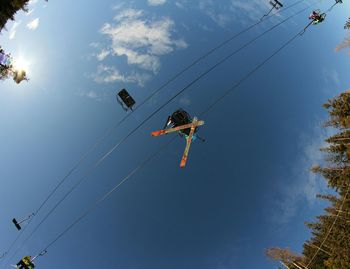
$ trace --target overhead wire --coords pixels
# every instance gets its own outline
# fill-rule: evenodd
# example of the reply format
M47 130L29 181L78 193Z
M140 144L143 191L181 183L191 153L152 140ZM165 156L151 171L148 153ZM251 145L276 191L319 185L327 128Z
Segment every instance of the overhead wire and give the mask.
M55 243L65 234L70 230L84 218L93 211L95 210L95 208L105 200L113 193L117 190L128 180L144 167L153 159L158 155L176 139L178 137L173 137L173 138L159 148L156 152L152 154L148 157L127 175L116 185L99 199L90 207L82 214L68 226L44 248L41 252L45 251Z
M37 215L45 205L56 192L60 187L70 176L83 162L87 157L92 152L117 128L136 111L167 86L193 67L205 59L213 53L241 35L247 32L267 19L285 11L305 1L306 0L299 0L291 5L279 10L263 19L258 21L250 26L228 38L196 59L190 64L181 70L168 80L159 87L133 110L133 112L129 113L119 121L111 128L106 131L97 141L97 142L93 144L70 170L69 170L52 190L35 211L35 215ZM10 252L15 244L20 238L26 229L23 229L7 249L5 256ZM30 219L26 227L31 223L33 219ZM1 258L0 265L1 265L3 261Z
M341 4L343 2L338 1L334 1L336 2L326 11L329 12L338 4Z
M49 243L42 251L45 251L54 244L76 225L84 218L89 214L101 203L106 199L113 193L118 189L129 179L148 163L149 161L161 152L164 148L170 144L174 140L170 140L169 142L162 147L155 153L150 156L143 162L133 170L116 185L108 192L98 200L87 210L82 214L68 226L51 241ZM206 108L200 115L203 115L207 113L215 106L226 96L239 86L269 61L281 51L294 41L296 38L300 37L299 32L291 38L275 51L268 57L254 68L250 72L231 87L222 95ZM324 0L320 0L315 3L323 1Z
M97 167L112 153L131 136L140 128L162 109L177 97L185 91L202 78L219 66L237 53L251 44L263 36L288 20L301 13L311 6L311 5L304 8L298 12L288 17L277 24L271 27L239 48L233 52L226 56L214 65L208 69L188 84L181 90L167 101L159 107L152 113L115 145L94 164L80 179L56 204L45 216L42 220L34 229L25 239L21 246L15 251L11 258L20 250L23 246L33 235L46 220L55 210L73 191L76 188L83 182L93 169Z
M199 115L203 115L208 112L217 104L236 88L243 82L259 69L268 61L281 50L289 44L300 35L300 32L287 42L278 50L268 58L255 68L243 78L236 83L233 87L228 90L210 106ZM331 232L336 222L337 221L345 203L347 197L350 191L350 185L347 190L339 210L330 228L325 237L308 263L305 268L308 269L311 264L318 254L319 253ZM328 12L332 10L330 9L329 8Z
M98 161L93 167L97 166L106 158L121 144L138 129L146 122L162 109L165 106L169 103L175 98L201 78L219 65L223 62L227 60L223 59L219 64L217 64L209 70L207 71L194 81L187 85L184 89L174 96L164 104L148 117L123 139L118 143L99 160ZM57 208L58 204L56 204L56 205L46 216L39 224L39 226L43 223L50 214ZM284 20L282 23L289 19L300 13L306 9L310 7L309 6L304 9L293 15ZM279 24L274 26L268 30L258 37L258 38L275 28L276 27L281 24L280 22ZM59 204L74 190L70 190L64 197L64 198L60 200ZM25 242L23 244L29 239L38 228L38 226L30 235L30 236L26 238ZM249 74L246 78L241 80L237 86L250 76ZM262 62L261 66L257 67L256 70L251 72L252 74L264 64ZM80 181L72 187L75 189L75 187L81 183L81 181ZM230 57L243 48L240 48L239 50L233 53ZM251 44L253 41L249 41L247 45ZM254 39L255 42L257 38ZM271 15L272 16L276 14ZM303 1L298 1L301 2ZM129 115L132 113L128 114Z

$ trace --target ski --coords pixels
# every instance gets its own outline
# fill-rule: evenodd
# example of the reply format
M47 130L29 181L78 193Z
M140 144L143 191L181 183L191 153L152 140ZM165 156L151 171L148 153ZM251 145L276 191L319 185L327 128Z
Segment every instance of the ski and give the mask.
M198 121L196 117L194 117L191 128L188 138L186 140L186 146L184 151L183 156L180 163L180 168L184 168L186 164L189 152L190 147L192 140L193 135L198 122Z
M204 125L204 121L200 121L196 120L191 123L187 124L172 128L155 131L150 134L153 136L158 136L166 134L173 132L179 131L185 129L191 128L193 127L195 128L199 126Z

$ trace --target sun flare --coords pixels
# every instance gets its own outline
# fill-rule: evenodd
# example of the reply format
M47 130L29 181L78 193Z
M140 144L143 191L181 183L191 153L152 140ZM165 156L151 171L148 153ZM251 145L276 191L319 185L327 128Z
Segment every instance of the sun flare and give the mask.
M23 70L27 72L29 72L30 62L26 59L20 56L21 57L19 57L15 59L14 58L13 65L14 69L19 71Z

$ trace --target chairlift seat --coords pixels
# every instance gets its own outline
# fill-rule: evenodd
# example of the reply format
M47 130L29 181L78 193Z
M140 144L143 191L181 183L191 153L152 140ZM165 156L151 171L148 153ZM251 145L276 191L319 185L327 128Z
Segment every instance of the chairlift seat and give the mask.
M136 103L135 101L130 95L127 91L126 89L122 89L122 90L117 93L119 94L117 94L119 98L120 98L122 102L127 108L132 110L132 108L135 104Z

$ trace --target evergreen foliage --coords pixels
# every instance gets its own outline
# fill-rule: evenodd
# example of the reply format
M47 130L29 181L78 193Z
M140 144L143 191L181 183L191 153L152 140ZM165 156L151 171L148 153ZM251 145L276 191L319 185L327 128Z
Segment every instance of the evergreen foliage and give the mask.
M6 24L8 20L14 20L14 16L18 10L22 10L27 11L27 5L29 1L30 0L0 0L0 31L2 31Z
M344 26L344 29L350 29L350 17L346 22Z
M325 162L324 166L316 166L312 168L313 172L323 176L327 182L329 187L335 191L336 195L317 195L317 198L325 200L329 202L330 206L325 209L325 213L317 218L315 222L305 224L311 231L311 238L303 244L303 254L299 255L291 252L289 249L271 248L266 251L266 255L273 260L278 261L289 269L350 269L350 90L328 101L323 107L329 111L329 118L324 126L334 128L339 132L326 139L328 146L320 150L325 153Z

